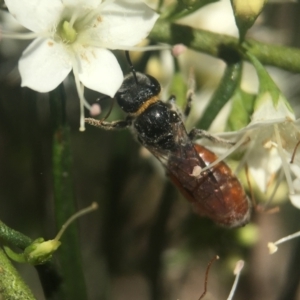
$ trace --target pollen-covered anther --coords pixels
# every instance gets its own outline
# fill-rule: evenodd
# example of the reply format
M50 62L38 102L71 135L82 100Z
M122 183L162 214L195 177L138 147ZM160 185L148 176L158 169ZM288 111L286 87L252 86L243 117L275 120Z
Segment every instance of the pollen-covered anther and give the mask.
M269 254L275 254L273 253L277 252L278 248L274 243L270 242L268 244Z
M201 174L202 168L199 166L195 166L193 169L191 176L198 178L202 175Z
M264 148L270 150L272 147L277 148L277 144L272 141L273 140L270 140L266 141L263 145Z

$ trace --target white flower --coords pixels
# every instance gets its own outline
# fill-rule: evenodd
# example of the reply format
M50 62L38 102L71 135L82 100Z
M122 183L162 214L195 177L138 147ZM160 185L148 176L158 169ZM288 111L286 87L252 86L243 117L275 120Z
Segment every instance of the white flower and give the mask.
M278 101L277 107L274 107L271 95L267 93L262 96L263 102L252 116L252 120L246 128L240 131L244 140L250 139L243 161L247 161L251 172L255 181L260 189L265 192L278 170L282 167L289 187L290 193L294 193L294 189L292 188L291 173L289 162L290 162L296 145L300 138L300 132L299 121L296 121L294 114L289 109L286 105L285 99L281 96ZM297 163L298 159L297 157L293 164Z
M289 190L289 196L293 205L300 209L300 149L299 145L300 139L300 119L296 120L294 113L287 100L281 93L271 78L263 67L255 57L249 57L257 71L260 83L260 90L254 104L254 111L252 115L251 122L244 128L236 132L230 132L221 134L222 137L233 138L236 143L225 155L220 156L210 167L220 161L239 148L242 147L245 151L236 173L247 164L250 172L259 189L265 193L275 179L279 182L285 177ZM202 172L206 169L205 167Z
M249 171L261 192L266 192L272 183L274 179L281 180L284 174L289 190L289 196L293 205L300 209L300 177L300 152L297 145L300 140L300 119L296 120L294 115L285 99L281 94L275 106L272 97L270 93L265 93L256 100L260 103L256 109L252 117L252 121L244 128L236 132L227 132L220 136L233 138L238 142L225 155L221 156L218 161L223 159L242 145L246 145L246 149L238 168L237 172L247 163Z
M242 160L240 165L244 165L247 160L251 174L259 187L264 193L269 186L272 180L277 177L278 183L284 173L289 190L289 196L293 205L300 209L300 187L296 185L300 178L300 172L298 171L300 167L300 152L298 146L300 139L300 120L296 120L295 115L287 100L281 93L269 75L257 59L249 54L250 59L257 71L260 82L260 91L255 102L254 111L251 122L239 132L243 134L242 140L250 139L250 143Z
M19 69L22 81L22 86L26 86L38 92L48 92L56 88L73 69L77 89L81 105L81 111L80 130L84 130L84 120L83 111L84 105L89 106L84 98L84 86L112 97L122 83L123 75L115 56L108 49L116 49L129 50L147 36L159 16L142 2L127 0L41 0L4 0L9 11L21 25L32 31L32 33L22 34L2 34L3 37L12 38L22 38L35 39L23 53L19 63Z
M281 95L278 100L277 106L275 107L270 93L265 93L256 101L260 103L253 113L251 122L244 128L236 132L227 132L220 135L227 138L234 138L237 142L224 156L228 155L244 144L246 147L246 151L240 163L240 168L247 162L249 169L261 191L265 192L270 182L277 172L281 167L285 168L285 174L290 173L290 166L285 166L290 162L297 144L300 139L300 120L296 120L294 115L283 96ZM300 166L300 158L296 154L292 166ZM287 179L292 176L286 176ZM286 172L288 168L289 172Z

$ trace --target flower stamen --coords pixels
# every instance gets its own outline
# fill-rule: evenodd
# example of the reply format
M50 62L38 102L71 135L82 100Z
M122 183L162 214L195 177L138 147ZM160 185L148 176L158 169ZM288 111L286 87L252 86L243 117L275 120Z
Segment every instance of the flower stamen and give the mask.
M217 159L213 162L207 166L202 169L201 172L202 173L216 165L220 162L222 161L231 154L243 144L248 139L248 135L246 133L240 140L229 149L226 153L222 155Z
M294 161L296 154L297 148L299 147L300 143L300 141L298 141L294 149L290 162L290 164L294 163Z
M283 169L280 169L280 170L276 183L272 192L269 198L265 204L264 207L265 210L267 210L267 209L273 200L279 187L281 182L282 182L283 176L284 174Z
M278 249L278 245L286 242L290 240L300 236L300 231L297 232L287 236L280 239L275 242L269 242L268 244L269 252L270 254L274 254Z
M40 33L29 32L23 33L11 33L0 31L0 39L3 38L13 39L26 40L34 39L38 37L40 37L43 35Z
M278 147L278 152L280 157L282 161L282 165L285 175L290 194L295 194L290 169L285 157L281 140L278 127L278 124L274 124L274 128L275 136Z
M228 297L227 300L232 300L237 287L237 286L241 272L244 266L244 262L243 260L239 260L236 264L234 271L235 279L232 288Z
M87 106L87 107L90 111L90 106L87 102L84 96L84 87L82 83L81 83L79 79L78 64L75 58L74 59L73 68L73 72L75 80L75 83L76 87L80 102L80 124L79 131L81 131L81 132L85 131L84 111L84 107Z
M74 24L77 19L79 14L78 15L78 11L79 10L75 11L72 15L71 19L69 23L72 28L74 27Z

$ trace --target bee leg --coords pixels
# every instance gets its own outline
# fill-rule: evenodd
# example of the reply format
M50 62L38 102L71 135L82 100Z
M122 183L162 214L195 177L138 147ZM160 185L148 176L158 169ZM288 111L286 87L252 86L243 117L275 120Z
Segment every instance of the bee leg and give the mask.
M188 134L191 140L194 140L198 138L205 138L213 142L214 143L220 144L224 144L230 146L234 145L235 143L236 142L231 142L225 139L211 135L210 133L204 130L200 129L194 128Z
M177 106L176 105L176 97L175 95L171 95L167 101L167 103L166 103L170 109L176 111L177 114L181 117L182 117L182 113L181 109Z
M112 122L106 122L101 120L97 120L92 118L85 118L85 123L89 124L96 127L101 128L108 130L113 130L124 129L130 126L132 122L131 121L129 118L124 120L120 120Z
M189 116L191 109L193 99L195 92L195 76L194 71L192 68L189 73L188 84L188 90L186 96L186 105L184 111L184 116L187 118Z
M178 109L175 103L176 103L176 97L175 95L171 95L167 101L166 103L169 108L175 110L177 113L178 111Z
M167 101L168 103L173 104L176 102L176 96L175 95L171 95Z
M186 105L184 111L184 116L187 118L189 116L191 109L194 93L194 91L190 89L189 91L188 89L187 96Z

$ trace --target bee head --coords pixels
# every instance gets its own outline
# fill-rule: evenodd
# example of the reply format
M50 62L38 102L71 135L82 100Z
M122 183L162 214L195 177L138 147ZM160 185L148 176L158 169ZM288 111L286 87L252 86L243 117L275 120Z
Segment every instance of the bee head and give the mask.
M143 105L146 102L160 93L161 89L159 82L152 76L140 73L131 73L126 76L120 88L116 93L115 98L122 109L127 113L131 114L137 112Z

